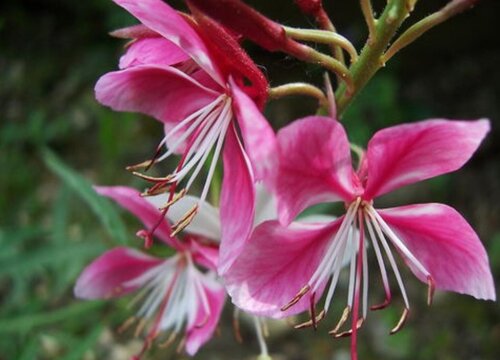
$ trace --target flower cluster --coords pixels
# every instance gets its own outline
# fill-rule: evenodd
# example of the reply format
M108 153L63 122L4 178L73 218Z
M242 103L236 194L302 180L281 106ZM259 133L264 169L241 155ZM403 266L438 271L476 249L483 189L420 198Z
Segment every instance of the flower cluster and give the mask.
M432 119L383 129L374 134L364 150L352 146L337 116L362 84L346 66L343 51L347 50L355 62L356 49L335 31L320 1L296 1L305 14L313 15L324 30L295 30L282 27L239 0L204 1L186 0L190 13L180 13L161 0L114 0L141 22L137 25L112 32L114 36L129 40L117 70L103 75L95 87L98 101L114 110L144 113L161 122L165 131L153 157L128 169L151 185L142 192L124 186L96 187L97 193L110 198L137 217L144 226L136 234L145 240L143 251L122 247L107 251L84 270L76 283L75 296L86 299L107 298L136 293L133 303L138 311L121 327L123 331L136 324L136 334L144 336L144 345L137 359L153 345L168 346L178 339L178 348L192 355L214 335L227 295L237 308L254 315L263 358L267 356L259 317L283 318L309 310L310 319L295 328L314 327L327 316L342 272L348 274L347 301L339 321L328 326L331 336L352 338L352 358L356 358L356 336L369 312L389 306L394 296L389 280L392 274L403 302L402 317L390 333L399 332L410 314L410 304L398 263L399 256L415 276L427 285L429 304L436 288L494 300L495 292L487 255L475 231L457 211L443 204L420 204L381 209L374 205L376 198L404 186L460 169L473 155L490 129L488 120L467 121ZM240 46L244 37L271 51L283 51L302 60L319 63L337 75L338 87L335 95L328 80L325 91L308 84L291 84L271 89L264 74ZM294 121L276 133L262 113L267 98L290 94L315 95L325 116L311 116ZM368 257L374 254L386 298L379 304L370 304ZM346 213L336 217L326 215L300 216L307 208L326 202L343 202ZM159 177L147 175L149 169L178 154L178 164L166 175ZM333 57L320 53L297 40L325 42L332 44ZM166 259L150 254L156 239L172 250ZM370 31L375 24L368 1L361 1ZM219 163L223 171L220 199L218 185ZM208 204L208 193L214 192L217 204ZM358 156L355 169L351 156L353 148ZM402 18L412 10L406 6ZM323 309L315 310L320 301Z

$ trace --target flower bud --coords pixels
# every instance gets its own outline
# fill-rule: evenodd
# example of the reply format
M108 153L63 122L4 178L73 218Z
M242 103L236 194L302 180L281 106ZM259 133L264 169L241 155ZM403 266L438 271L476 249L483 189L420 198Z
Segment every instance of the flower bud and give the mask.
M282 26L266 17L240 0L185 0L192 11L196 9L235 32L244 36L269 51L281 51L286 52L298 57L303 57L303 49L300 44L288 38Z
M320 0L295 0L295 2L302 12L306 14L315 16L321 11L322 7L322 1Z

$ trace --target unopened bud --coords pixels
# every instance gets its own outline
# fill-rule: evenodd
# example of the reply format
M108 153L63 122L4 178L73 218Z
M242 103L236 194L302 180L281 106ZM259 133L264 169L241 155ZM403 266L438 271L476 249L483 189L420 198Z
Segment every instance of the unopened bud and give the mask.
M302 45L288 38L282 26L263 15L240 0L185 0L191 9L195 8L233 31L249 39L269 51L281 51L289 53L300 58L305 56Z
M295 2L302 12L306 14L316 16L322 9L322 1L320 0L295 0Z

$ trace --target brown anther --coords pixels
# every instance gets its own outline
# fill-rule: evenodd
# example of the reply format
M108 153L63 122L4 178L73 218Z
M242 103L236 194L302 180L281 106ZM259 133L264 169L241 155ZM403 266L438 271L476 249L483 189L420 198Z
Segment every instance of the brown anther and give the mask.
M322 310L321 310L319 314L315 317L314 321L311 319L305 322L298 324L293 327L296 329L302 329L307 328L313 326L321 321L325 317L326 313L324 309Z
M315 301L315 292L313 292L310 298L310 315L312 322L312 324L315 331L317 328L316 316Z
M405 324L408 318L409 313L409 309L407 308L405 308L398 323L397 324L390 332L390 335L392 335L400 331Z
M174 237L190 224L193 219L196 215L198 210L198 205L194 205L190 210L184 214L182 218L177 221L172 227L173 232L172 230L171 236Z
M179 193L175 194L172 200L168 201L163 207L159 208L160 211L167 209L182 198L183 197L184 197L187 192L187 190L186 189L182 189Z
M176 351L179 355L182 352L185 346L186 340L186 336L183 336L183 337L179 343L176 349Z
M435 283L432 277L428 275L427 279L428 289L427 298L427 302L428 306L430 306L432 305L435 289Z
M336 334L333 334L334 338L341 338L351 336L353 331L351 328L350 330L344 331L340 333ZM356 325L356 329L359 330L362 326L364 322L364 318L359 318L357 321Z
M233 325L234 334L236 341L240 344L244 343L243 342L243 338L241 334L241 331L239 319L239 312L235 311L233 317L233 321L232 323Z
M347 320L350 314L351 310L350 306L346 306L339 321L335 327L335 328L330 331L329 332L330 335L334 335L338 333L339 330L344 324Z
M147 323L147 320L143 318L139 322L134 333L135 338L136 337L139 337L140 335L143 331Z
M134 171L147 168L151 166L154 161L150 160L147 160L140 163L128 166L126 168L127 171Z
M175 340L177 336L177 334L176 332L172 332L165 341L159 344L158 345L159 348L168 348Z
M168 184L172 179L172 175L169 175L165 177L155 177L146 175L136 171L133 171L132 174L144 180L155 183L163 183Z
M305 285L295 296L290 302L282 307L281 308L280 310L282 311L286 311L287 310L294 305L298 303L303 296L308 292L309 292L311 288L310 285Z
M144 197L159 195L164 193L170 191L171 187L171 184L167 182L163 182L162 184L161 182L156 184L150 188L146 189L145 191L141 193L141 196Z
M138 319L134 316L133 316L129 318L118 328L117 332L120 334L121 334L130 328L130 326Z
M390 298L386 298L383 303L371 306L370 309L370 310L374 311L381 310L385 308L390 305L391 301L391 299Z

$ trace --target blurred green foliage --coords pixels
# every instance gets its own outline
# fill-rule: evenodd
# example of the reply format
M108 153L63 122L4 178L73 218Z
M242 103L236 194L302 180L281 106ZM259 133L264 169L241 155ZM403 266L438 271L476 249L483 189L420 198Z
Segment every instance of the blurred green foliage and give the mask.
M132 18L109 1L25 0L0 4L0 308L0 359L125 359L141 345L130 333L119 335L115 330L131 313L126 299L113 302L84 302L73 299L72 286L83 267L106 249L123 243L140 245L134 235L138 223L92 191L91 184L123 184L143 186L122 169L127 165L147 158L160 138L161 127L152 120L133 114L115 113L97 104L93 97L93 84L100 75L115 68L122 43L107 36L107 31L133 23ZM500 11L498 3L484 2L478 9L427 35L374 79L349 110L344 119L352 141L363 146L375 131L385 126L435 115L459 118L492 117L493 130L488 141L470 164L459 173L414 186L380 201L384 205L432 201L446 202L458 208L479 232L486 246L497 282L500 274L500 216L499 105L499 70L500 52L492 15ZM409 324L403 332L391 337L386 334L400 316L397 305L379 313L373 313L360 335L360 359L500 359L500 312L497 303L486 303L455 294L438 293L433 307L426 309L424 287L407 272L413 308ZM322 324L318 333L283 330L283 326L271 326L270 348L276 359L348 359L348 340L332 341L325 332L336 320L333 315ZM306 80L321 84L322 71L295 62L278 54L269 54L247 43L250 52L276 85L288 81ZM233 340L229 308L221 330L222 335L200 352L199 359L251 358L258 351L251 328L243 327L246 344L240 346ZM328 6L342 32L358 45L362 43L364 32L356 2L334 2ZM315 105L311 100L292 98L271 103L267 110L268 117L277 129L297 117L312 113ZM255 1L250 2L266 13L286 23L306 26L312 22L288 4L284 12L282 2ZM154 350L151 358L166 359L183 358L172 350ZM427 13L432 4L423 4L419 14ZM338 303L334 309L338 317L344 304ZM372 297L383 297L375 289Z

